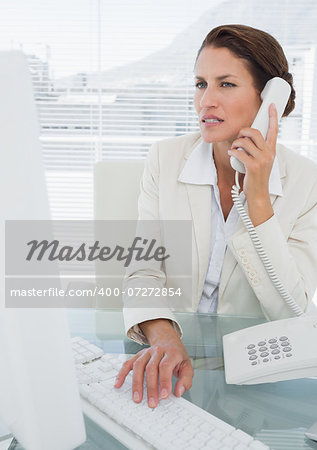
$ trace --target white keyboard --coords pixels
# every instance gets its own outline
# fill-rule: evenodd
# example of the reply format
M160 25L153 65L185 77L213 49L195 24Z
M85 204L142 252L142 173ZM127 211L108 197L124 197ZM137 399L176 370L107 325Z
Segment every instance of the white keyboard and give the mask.
M132 373L128 375L125 382L121 388L117 389L113 387L117 373L126 359L126 355L105 354L102 350L81 338L72 338L74 357L75 357L80 393L83 398L83 406L84 412L107 431L129 448L137 450L153 448L161 450L186 450L204 449L221 450L262 450L270 448L241 430L235 428L183 398L178 398L172 395L167 399L161 400L155 409L150 409L147 404L145 388L143 401L138 404L133 402L131 390L132 384Z

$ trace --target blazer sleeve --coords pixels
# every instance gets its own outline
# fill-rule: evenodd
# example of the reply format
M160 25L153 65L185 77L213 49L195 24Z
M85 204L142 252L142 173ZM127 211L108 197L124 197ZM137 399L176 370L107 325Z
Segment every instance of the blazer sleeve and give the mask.
M256 227L257 234L280 280L284 287L304 312L312 312L315 308L312 301L317 282L317 183L315 183L302 208L296 220L290 224L290 230L288 237L284 235L279 222L279 218L275 213L270 219ZM244 230L243 234L235 234L228 240L228 246L234 254L247 279L259 301L264 315L269 320L275 320L290 317L294 314L283 300L270 279L254 247L248 232Z
M182 331L180 326L177 322L168 303L168 297L164 296L144 296L135 295L137 292L137 288L158 288L157 292L161 292L161 288L165 287L166 277L162 263L154 260L149 261L134 263L130 266L126 272L123 287L124 294L123 299L124 306L123 313L126 332L129 338L141 344L148 344L147 340L140 328L138 324L148 320L160 318L168 319L178 334L182 337ZM140 194L138 202L138 230L147 228L146 222L151 221L147 227L152 228L159 227L160 214L159 213L159 155L158 150L159 144L156 143L150 148L146 162L144 171L140 185ZM128 296L128 292L133 294Z

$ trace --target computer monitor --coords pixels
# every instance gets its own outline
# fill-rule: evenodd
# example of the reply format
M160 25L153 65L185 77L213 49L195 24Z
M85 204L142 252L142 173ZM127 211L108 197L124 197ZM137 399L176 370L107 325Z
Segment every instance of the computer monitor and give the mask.
M46 220L50 218L46 185L39 140L39 130L29 70L25 56L20 52L0 52L0 244L0 417L23 447L30 450L71 450L85 441L85 430L71 349L66 310L60 309L8 308L5 304L5 220Z

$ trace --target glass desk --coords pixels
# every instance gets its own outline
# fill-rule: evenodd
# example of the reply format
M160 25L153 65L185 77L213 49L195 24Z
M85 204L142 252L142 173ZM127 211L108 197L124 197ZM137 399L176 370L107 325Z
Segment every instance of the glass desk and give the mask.
M185 398L235 427L243 430L275 450L317 449L317 444L305 438L304 433L317 419L317 379L308 378L297 380L247 386L227 385L225 381L222 352L222 335L261 323L263 320L243 317L185 313L179 313L175 315L182 326L184 334L183 341L192 360L195 371L192 388L184 394ZM125 338L122 314L118 311L69 310L69 317L72 336L80 336L103 348L104 352L134 354L143 347ZM86 418L88 440L79 450L116 449L126 448Z

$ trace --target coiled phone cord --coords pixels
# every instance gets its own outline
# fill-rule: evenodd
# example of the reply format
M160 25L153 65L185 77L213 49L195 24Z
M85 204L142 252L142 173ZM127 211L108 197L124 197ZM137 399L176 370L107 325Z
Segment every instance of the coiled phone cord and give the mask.
M238 177L240 172L236 171L235 176L235 184L232 188L231 192L233 201L241 218L241 219L247 230L258 254L272 282L279 293L283 299L294 313L296 316L300 316L304 314L303 310L300 308L294 300L285 289L282 284L279 280L277 275L264 249L255 229L255 228L246 212L239 196L239 192L240 188Z

